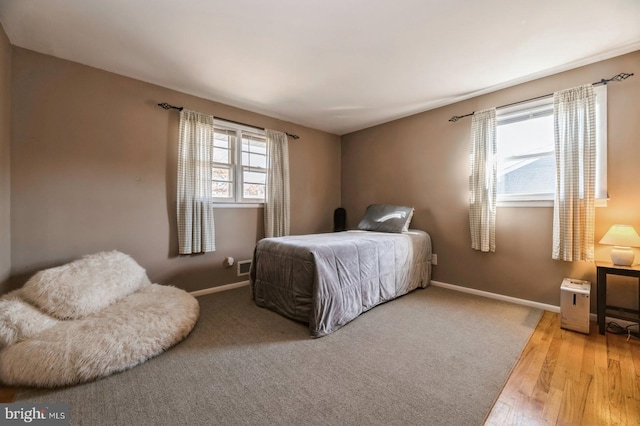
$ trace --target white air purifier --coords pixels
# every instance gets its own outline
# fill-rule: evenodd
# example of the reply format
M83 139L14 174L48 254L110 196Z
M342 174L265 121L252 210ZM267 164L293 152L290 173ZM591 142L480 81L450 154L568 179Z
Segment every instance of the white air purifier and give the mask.
M565 278L562 283L561 288L561 328L587 334L589 334L590 328L590 297L591 283L587 281Z

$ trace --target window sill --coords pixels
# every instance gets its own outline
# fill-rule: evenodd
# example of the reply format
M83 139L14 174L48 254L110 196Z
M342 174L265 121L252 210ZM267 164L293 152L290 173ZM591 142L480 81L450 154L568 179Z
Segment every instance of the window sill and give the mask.
M535 208L540 207L554 207L554 200L511 200L509 201L497 201L495 205L499 208L520 208L524 207L526 208L531 207ZM595 199L595 208L603 207L607 207L608 199Z
M216 208L263 208L265 204L261 203L243 203L227 202L223 203L219 202L217 203L213 203L213 207Z
M509 201L497 201L496 205L500 208L500 207L504 208L521 207L554 207L554 200L511 200Z

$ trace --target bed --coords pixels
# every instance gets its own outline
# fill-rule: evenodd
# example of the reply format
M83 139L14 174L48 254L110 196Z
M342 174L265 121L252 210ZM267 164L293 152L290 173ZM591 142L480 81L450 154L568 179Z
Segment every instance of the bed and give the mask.
M431 271L431 238L427 232L407 229L411 216L402 227L392 227L399 232L380 232L380 221L373 221L373 226L363 225L366 215L357 230L340 232L260 239L255 248L250 273L253 300L258 306L270 309L286 317L307 323L312 337L320 337L334 332L360 315L378 305L403 295L418 288L429 286ZM384 213L381 218L400 219Z

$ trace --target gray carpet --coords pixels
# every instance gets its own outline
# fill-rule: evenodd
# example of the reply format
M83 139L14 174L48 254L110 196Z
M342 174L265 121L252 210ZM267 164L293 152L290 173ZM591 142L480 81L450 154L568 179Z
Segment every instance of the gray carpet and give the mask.
M252 304L249 287L200 297L201 317L191 335L177 346L140 366L95 382L58 390L22 390L16 400L44 403L69 402L71 424L98 425L265 425L368 425L373 424L396 425L480 425L485 418L542 314L539 310L435 287L419 290L369 311L335 333L319 339L310 339L306 325L289 320Z

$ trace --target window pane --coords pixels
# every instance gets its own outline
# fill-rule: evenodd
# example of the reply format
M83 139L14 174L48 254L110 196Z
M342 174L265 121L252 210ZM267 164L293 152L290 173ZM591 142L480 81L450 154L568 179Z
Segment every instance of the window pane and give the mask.
M253 139L243 138L242 151L253 152L258 153L266 156L266 141L259 139Z
M232 198L232 187L231 183L221 182L215 182L214 180L213 184L212 193L213 197L226 198Z
M235 131L216 128L214 134L214 138L213 161L218 163L231 164L235 162L234 157Z
M266 155L246 152L242 151L242 164L246 166L261 168L266 168Z
M230 157L230 150L226 149L214 148L214 152L213 159L215 162L231 164Z
M248 171L245 170L243 174L243 182L248 183L258 183L263 185L266 184L266 173L264 172Z
M502 125L497 126L498 154L500 159L501 158L532 153L549 152L554 152L553 127L553 116L548 116L539 118Z
M244 198L264 200L265 196L265 185L250 183L244 183L243 186L243 196Z
M212 170L212 179L215 181L224 181L229 182L232 180L231 177L231 171L229 168L213 167Z
M520 162L512 166L512 169L498 178L498 194L508 195L523 194L553 194L555 190L555 158L552 154Z
M215 147L226 148L226 149L230 148L230 138L228 135L219 133L218 132L214 132L214 145Z
M266 168L266 141L263 139L255 137L245 136L242 141L242 164L246 166L262 168Z
M266 180L266 172L262 172L253 170L246 170L246 168L243 172L243 198L264 200L265 196Z
M514 122L497 126L498 172L498 194L502 195L523 194L553 194L555 190L555 165L553 131L553 115Z

